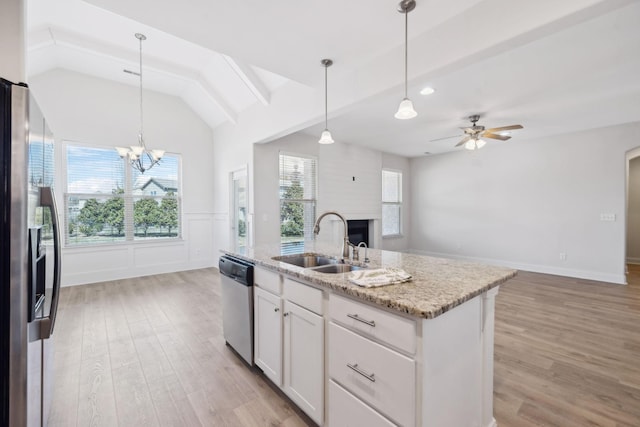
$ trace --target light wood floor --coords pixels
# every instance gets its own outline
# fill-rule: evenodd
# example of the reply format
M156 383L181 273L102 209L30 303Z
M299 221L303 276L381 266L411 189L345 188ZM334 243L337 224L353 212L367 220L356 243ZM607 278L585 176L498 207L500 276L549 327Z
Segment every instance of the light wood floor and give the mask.
M199 270L67 288L63 288L55 334L55 391L49 426L303 426L312 424L260 375L246 367L223 342L220 313L219 278L216 269ZM500 427L535 426L640 426L640 268L632 268L629 286L612 285L525 272L501 287L496 304L495 393L494 412Z

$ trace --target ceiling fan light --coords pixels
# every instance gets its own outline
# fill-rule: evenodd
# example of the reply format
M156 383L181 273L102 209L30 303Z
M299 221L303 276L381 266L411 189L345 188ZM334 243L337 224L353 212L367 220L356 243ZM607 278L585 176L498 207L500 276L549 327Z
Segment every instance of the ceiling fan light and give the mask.
M403 120L413 118L417 116L417 113L414 108L412 101L408 98L404 98L401 102L399 106L398 110L395 114L395 118Z
M479 138L476 141L476 147L479 149L485 146L486 145L486 141Z
M473 139L470 140L464 144L464 148L468 150L475 150L476 148L476 141Z
M326 128L322 133L318 143L323 144L332 144L335 142L332 137L330 131Z

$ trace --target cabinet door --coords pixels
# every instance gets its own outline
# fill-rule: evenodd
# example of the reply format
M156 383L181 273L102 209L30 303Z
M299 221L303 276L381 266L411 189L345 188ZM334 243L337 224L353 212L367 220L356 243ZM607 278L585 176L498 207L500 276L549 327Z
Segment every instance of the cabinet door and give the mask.
M284 346L285 393L306 413L319 425L323 425L324 405L324 327L323 318L289 301L284 301L284 329L285 333Z
M277 386L282 387L282 298L254 286L254 354L255 364L263 370L264 374L274 382Z

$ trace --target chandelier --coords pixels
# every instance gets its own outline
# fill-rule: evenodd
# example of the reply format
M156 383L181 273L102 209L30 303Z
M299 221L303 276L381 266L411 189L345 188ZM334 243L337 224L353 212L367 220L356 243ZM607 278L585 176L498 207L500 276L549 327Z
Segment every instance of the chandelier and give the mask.
M138 137L138 145L133 145L128 148L122 147L115 147L121 158L128 160L132 167L142 173L150 169L159 162L166 151L157 149L152 150L148 150L145 145L143 129L143 96L142 73L142 41L146 40L146 36L140 33L136 33L135 36L139 41L139 73L128 70L124 70L125 72L139 76L140 98L140 127Z

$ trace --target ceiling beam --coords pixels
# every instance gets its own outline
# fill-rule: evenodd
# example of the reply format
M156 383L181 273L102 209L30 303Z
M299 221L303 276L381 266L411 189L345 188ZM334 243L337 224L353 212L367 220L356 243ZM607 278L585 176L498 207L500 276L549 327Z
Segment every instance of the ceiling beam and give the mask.
M61 46L101 57L136 64L131 69L138 70L138 53L134 51L83 36L55 27L51 27L45 30L39 31L29 35L29 48L31 52L56 46ZM173 79L190 82L200 86L207 96L221 111L232 124L237 124L237 114L220 93L198 72L171 62L150 57L146 57L144 61L145 70L163 74Z
M251 92L263 105L268 106L270 103L270 92L248 64L230 57L226 55L222 55L226 62L243 82Z

